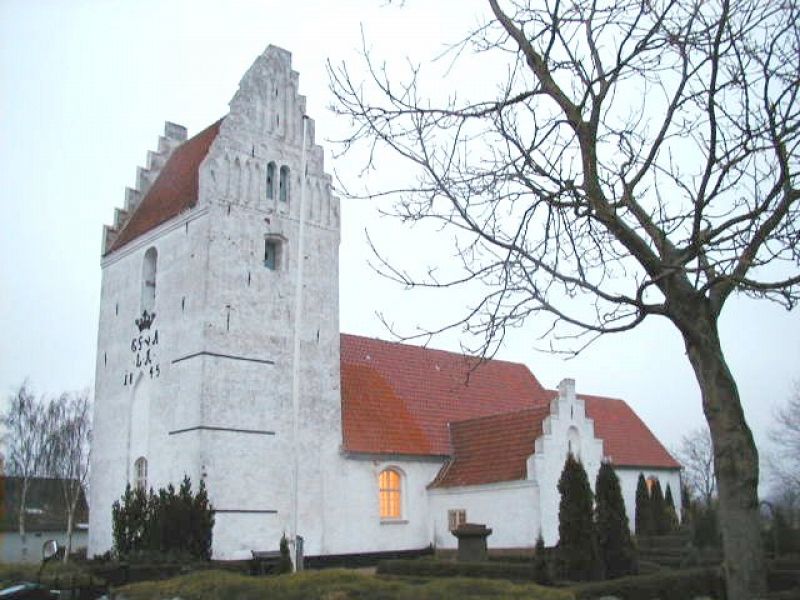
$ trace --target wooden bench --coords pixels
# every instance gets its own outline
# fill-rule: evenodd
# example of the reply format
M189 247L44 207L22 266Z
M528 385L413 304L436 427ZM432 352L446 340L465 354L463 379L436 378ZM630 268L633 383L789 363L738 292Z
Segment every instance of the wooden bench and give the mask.
M256 575L266 575L277 571L281 559L281 555L279 551L257 551L251 550L253 567L252 570Z

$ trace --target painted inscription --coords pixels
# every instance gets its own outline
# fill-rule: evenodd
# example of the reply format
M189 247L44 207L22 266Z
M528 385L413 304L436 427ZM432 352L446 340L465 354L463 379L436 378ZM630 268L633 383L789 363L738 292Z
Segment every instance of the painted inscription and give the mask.
M123 386L132 385L137 374L141 373L147 375L152 379L160 377L160 366L157 356L159 341L159 332L153 325L156 315L144 310L141 317L136 319L135 323L139 333L131 339L130 350L133 356L133 365L131 369L126 371L124 375Z

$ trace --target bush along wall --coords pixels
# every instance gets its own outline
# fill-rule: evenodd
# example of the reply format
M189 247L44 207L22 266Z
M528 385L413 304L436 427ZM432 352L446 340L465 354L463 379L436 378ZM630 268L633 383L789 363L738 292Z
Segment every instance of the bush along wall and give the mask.
M155 493L151 490L147 495L142 488L133 489L127 484L124 494L112 507L113 532L115 552L122 558L153 553L206 560L211 558L212 533L214 522L213 508L209 501L205 486L202 479L196 494L192 492L190 479L185 476L178 490L171 484Z

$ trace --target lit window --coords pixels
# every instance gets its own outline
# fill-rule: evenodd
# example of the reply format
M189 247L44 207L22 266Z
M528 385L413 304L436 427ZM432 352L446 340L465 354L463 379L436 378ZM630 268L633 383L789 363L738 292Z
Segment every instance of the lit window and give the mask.
M383 519L399 519L401 516L401 476L399 472L393 469L386 469L379 474L380 517Z
M157 250L152 247L145 252L142 275L142 284L141 301L142 309L152 313L154 308L156 291Z
M274 190L275 176L276 166L274 162L270 162L267 166L266 177L266 195L267 199L274 199Z
M290 171L287 166L283 166L280 168L279 191L279 200L282 202L287 202L289 197L289 177Z
M139 457L135 462L134 466L135 476L135 487L144 491L147 489L147 460L143 457Z
M448 511L448 525L449 531L453 531L457 529L462 524L466 523L466 511L463 509L452 509Z

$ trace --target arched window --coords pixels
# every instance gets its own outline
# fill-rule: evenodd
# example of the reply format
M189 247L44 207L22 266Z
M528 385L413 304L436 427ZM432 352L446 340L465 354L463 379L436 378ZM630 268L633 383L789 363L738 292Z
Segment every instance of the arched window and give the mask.
M572 425L567 431L567 446L568 453L573 455L573 457L579 460L581 456L581 450L580 435L578 429Z
M387 468L380 473L379 481L380 515L381 519L399 519L402 515L402 506L401 502L402 492L402 477L399 471L391 468Z
M134 486L136 489L147 490L147 460L143 457L139 457L134 464Z
M155 304L156 286L157 256L157 252L155 248L151 247L145 253L143 266L142 277L141 306L143 311L152 312Z
M282 202L287 202L289 197L289 187L290 183L289 178L290 172L289 167L284 165L280 168L279 191L279 200Z
M266 177L266 195L267 199L274 199L274 195L275 177L276 166L274 162L270 162L267 166Z

